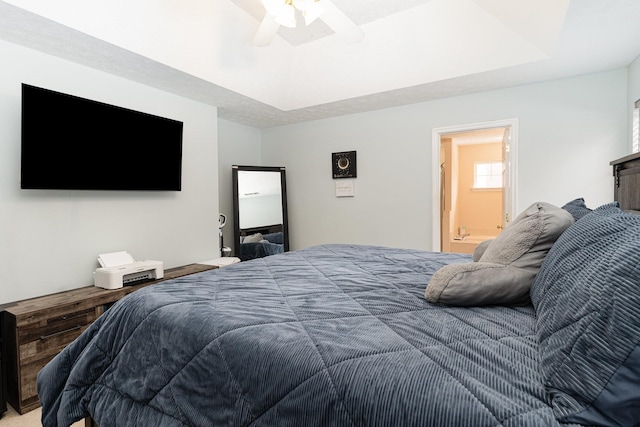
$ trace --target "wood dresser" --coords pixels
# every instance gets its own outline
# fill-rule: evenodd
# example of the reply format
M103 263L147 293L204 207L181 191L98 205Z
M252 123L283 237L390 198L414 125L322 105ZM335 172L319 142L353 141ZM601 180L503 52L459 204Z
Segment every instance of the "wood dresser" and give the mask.
M37 396L36 381L37 374L51 359L76 338L111 305L128 294L144 287L170 279L218 268L216 265L190 264L185 266L164 270L164 279L149 281L113 290L108 290L91 286L7 304L0 307L2 318L2 361L6 367L6 372L7 400L19 413L23 414L41 406Z
M614 181L614 200L618 202L622 210L640 211L640 191L637 190L640 188L640 153L636 153L610 162L613 167Z

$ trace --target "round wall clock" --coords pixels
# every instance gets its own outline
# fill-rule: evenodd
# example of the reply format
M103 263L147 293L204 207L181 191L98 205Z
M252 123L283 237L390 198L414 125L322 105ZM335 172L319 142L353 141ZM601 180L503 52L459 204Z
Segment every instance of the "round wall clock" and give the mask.
M356 151L350 151L348 152L342 152L332 153L332 165L333 177L334 179L343 178L357 178L356 159Z

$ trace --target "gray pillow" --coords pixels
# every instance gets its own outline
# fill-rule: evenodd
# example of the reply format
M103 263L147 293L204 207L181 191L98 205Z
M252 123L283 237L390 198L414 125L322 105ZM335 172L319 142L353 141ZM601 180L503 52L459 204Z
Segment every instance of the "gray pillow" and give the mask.
M262 241L263 239L263 235L260 233L256 233L245 237L242 241L242 243L258 243Z
M433 275L425 291L425 297L429 302L463 306L494 305L515 305L528 303L530 287L548 251L556 240L574 221L572 215L565 210L544 202L539 202L533 204L523 212L495 239L483 245L483 251L477 262L444 266Z
M531 289L531 299L536 310L541 372L556 416L561 422L605 426L634 426L640 424L640 216L623 212L613 203L601 207L584 216L564 233L550 251Z
M571 213L575 221L577 221L585 215L593 211L586 206L584 198L577 198L565 204L565 205L561 207Z
M491 240L487 240L483 241L477 245L473 253L473 260L474 262L478 262L491 242L495 239L489 239Z

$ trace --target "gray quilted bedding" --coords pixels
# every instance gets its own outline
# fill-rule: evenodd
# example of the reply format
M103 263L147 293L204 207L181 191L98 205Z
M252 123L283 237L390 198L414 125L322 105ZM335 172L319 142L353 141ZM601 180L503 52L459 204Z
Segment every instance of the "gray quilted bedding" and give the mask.
M454 308L429 304L423 299L424 289L434 271L448 263L469 261L469 256L367 246L325 245L258 259L144 288L119 301L39 373L38 384L45 426L64 426L89 415L101 426L558 426L542 384L534 325L535 315L532 307Z

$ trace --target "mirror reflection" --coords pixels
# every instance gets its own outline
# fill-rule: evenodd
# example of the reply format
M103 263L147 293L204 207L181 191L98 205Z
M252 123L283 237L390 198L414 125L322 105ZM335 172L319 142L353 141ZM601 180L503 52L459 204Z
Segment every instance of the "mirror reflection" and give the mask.
M233 170L235 233L235 254L243 261L281 253L289 249L286 201L286 190L285 167L233 166Z

